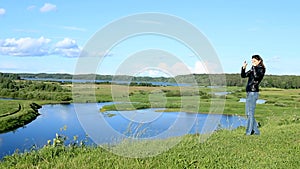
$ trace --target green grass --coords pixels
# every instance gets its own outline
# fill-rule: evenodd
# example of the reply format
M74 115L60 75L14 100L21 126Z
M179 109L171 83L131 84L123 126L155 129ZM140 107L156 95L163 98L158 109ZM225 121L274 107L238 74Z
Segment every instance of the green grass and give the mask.
M298 168L300 164L300 135L300 124L291 124L287 125L272 125L261 128L262 135L258 136L244 136L244 128L239 128L233 131L225 130L221 130L216 132L205 141L201 143L199 135L188 135L184 136L181 142L169 150L156 156L143 158L132 158L120 156L114 154L101 147L91 147L81 146L75 147L55 146L47 146L40 150L36 150L21 155L17 154L5 158L4 162L0 164L1 168L109 168L166 168ZM157 142L163 144L170 141L170 140L160 140ZM138 145L134 145L138 148L143 148ZM158 146L153 148L159 148L159 143ZM126 142L124 146L126 149Z
M36 109L32 107L32 101L11 100L0 100L1 107L0 112L1 115L0 120L0 133L1 133L13 130L23 126L29 123L35 119L39 115Z
M163 169L168 168L295 168L299 168L300 164L300 101L300 89L293 89L287 90L281 89L263 88L260 94L260 99L267 100L266 104L257 105L256 113L255 115L258 121L262 123L260 136L245 136L245 128L241 127L232 131L228 130L220 130L214 133L205 141L202 135L185 135L180 142L170 149L161 153L156 156L141 158L134 158L119 156L106 149L99 146L95 147L82 146L78 145L74 146L63 146L50 144L41 149L22 154L16 152L14 155L5 157L0 164L0 168L107 168L159 168ZM244 115L244 108L245 104L238 102L241 97L247 96L240 88L234 87L228 87L227 90L233 93L226 97L224 112L226 114L231 114ZM163 149L163 145L170 143L176 138L170 138L170 139L140 142L132 146L135 149L130 149L131 144L125 141L120 145L112 148L115 150L122 151L128 155L134 151L152 148L155 149ZM159 88L143 88L136 87L129 89L132 93L131 98L136 101L141 100L143 104L137 104L135 107L146 105L149 93ZM170 110L176 110L180 109L180 97L168 97L166 103ZM204 99L200 99L200 112L209 112L210 103L214 97ZM99 97L103 96L108 98L108 93L109 86L100 86L96 91L96 96ZM167 90L177 90L176 88L168 87ZM104 110L115 109L114 105ZM124 93L120 92L119 98L123 97Z
M18 110L18 103L14 101L2 100L0 100L0 115L3 115L8 114L12 112L14 112Z

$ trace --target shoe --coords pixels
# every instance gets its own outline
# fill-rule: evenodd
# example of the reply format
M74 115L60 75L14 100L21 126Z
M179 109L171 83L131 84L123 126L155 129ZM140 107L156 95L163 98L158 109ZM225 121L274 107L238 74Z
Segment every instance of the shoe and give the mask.
M257 124L258 129L259 128L261 127L261 123L259 121Z

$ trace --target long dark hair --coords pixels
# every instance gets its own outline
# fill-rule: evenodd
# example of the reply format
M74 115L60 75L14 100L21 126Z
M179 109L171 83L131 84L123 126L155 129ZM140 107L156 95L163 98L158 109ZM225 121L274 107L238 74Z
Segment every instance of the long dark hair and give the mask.
M265 67L265 66L263 62L263 60L260 55L253 55L252 58L253 60L253 58L261 62L258 64L261 65L264 69Z

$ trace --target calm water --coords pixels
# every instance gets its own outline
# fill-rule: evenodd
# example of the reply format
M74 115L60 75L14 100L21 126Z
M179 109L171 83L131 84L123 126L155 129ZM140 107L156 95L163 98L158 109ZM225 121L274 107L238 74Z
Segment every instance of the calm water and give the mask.
M61 104L51 105L44 105L39 111L41 114L37 119L24 127L11 132L0 134L0 159L5 155L12 154L17 148L21 151L28 150L34 145L41 147L46 144L48 140L55 138L56 133L66 135L71 141L74 136L78 136L78 140L87 139L89 145L94 144L108 143L112 141L129 137L133 138L152 139L183 135L189 133L202 133L211 132L219 128L233 129L241 126L245 126L246 122L244 118L238 116L224 115L191 114L187 113L172 112L164 113L156 112L156 109L149 109L134 111L112 111L103 113L99 113L99 109L104 105L112 103L83 103L81 104L71 104L65 105Z

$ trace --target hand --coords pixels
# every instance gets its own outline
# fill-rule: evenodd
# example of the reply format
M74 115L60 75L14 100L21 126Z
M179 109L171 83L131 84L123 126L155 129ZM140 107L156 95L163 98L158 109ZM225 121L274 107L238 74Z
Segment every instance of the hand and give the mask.
M243 64L243 69L246 69L247 65L247 62L245 60Z

